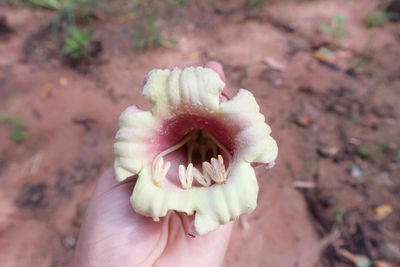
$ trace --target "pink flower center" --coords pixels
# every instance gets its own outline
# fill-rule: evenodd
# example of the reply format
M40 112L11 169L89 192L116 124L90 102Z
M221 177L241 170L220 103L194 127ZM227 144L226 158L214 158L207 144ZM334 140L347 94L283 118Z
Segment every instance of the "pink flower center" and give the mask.
M234 152L235 129L228 127L227 123L221 118L208 113L203 114L205 115L184 114L165 121L159 132L157 143L157 155L153 163L153 178L157 184L157 179L164 179L159 177L164 175L169 184L176 186L180 188L188 189L194 186L209 186L213 184L220 184L225 182L229 173L229 167L232 162L232 156Z

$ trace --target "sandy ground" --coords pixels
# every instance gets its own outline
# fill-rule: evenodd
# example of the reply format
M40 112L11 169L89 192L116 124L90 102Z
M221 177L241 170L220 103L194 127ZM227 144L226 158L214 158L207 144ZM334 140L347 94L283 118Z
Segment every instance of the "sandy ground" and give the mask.
M354 78L344 72L363 53L370 31L362 23L363 16L376 5L376 1L315 1L302 3L273 4L264 7L259 14L252 16L236 10L225 10L180 26L166 24L162 34L175 37L176 45L171 49L161 48L140 53L132 50L132 38L117 33L127 25L108 14L95 23L94 37L102 42L104 52L85 74L60 64L57 59L45 58L38 55L27 58L22 51L26 38L48 22L52 13L48 11L0 7L0 15L6 15L8 22L17 32L0 41L0 112L23 114L31 138L19 145L14 145L8 137L8 129L0 126L0 152L5 156L0 165L0 266L70 266L83 211L100 173L113 164L113 146L119 115L128 105L136 104L144 108L150 107L139 94L144 76L153 68L171 68L175 66L202 65L209 59L221 60L227 75L227 83L232 92L243 86L254 93L279 145L280 153L275 167L270 170L257 169L260 188L259 203L255 212L241 217L236 226L223 266L330 266L325 262L336 262L334 266L352 266L341 256L320 256L326 245L326 237L337 228L342 234L335 246L344 248L356 254L366 254L353 246L351 237L358 225L364 229L371 258L395 264L399 262L399 196L399 160L383 153L374 161L361 159L348 152L350 138L359 148L385 143L392 135L394 149L399 149L400 51L400 30L398 24L391 23L375 32L370 52L372 59L365 64L363 73ZM317 32L319 24L339 13L347 14L350 37L341 40L335 61L336 69L321 63L313 56L313 46L326 38ZM316 197L319 202L321 196L334 198L333 203L314 214L310 206ZM384 219L377 219L373 208L384 204L392 205L393 213ZM281 71L272 70L263 62L267 56L285 65ZM348 167L356 164L363 172L361 183L348 174ZM297 181L306 181L318 189L299 191L292 184ZM322 227L318 215L328 218L333 227ZM344 215L339 222L330 218L342 210ZM278 25L296 25L292 33ZM368 222L373 222L381 228L374 233ZM76 122L82 119L88 122L84 125Z

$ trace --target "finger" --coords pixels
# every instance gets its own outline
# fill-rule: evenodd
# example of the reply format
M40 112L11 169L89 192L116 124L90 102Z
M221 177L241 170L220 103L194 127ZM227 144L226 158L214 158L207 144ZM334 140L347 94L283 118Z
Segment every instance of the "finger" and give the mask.
M219 62L215 61L210 61L205 64L205 68L209 68L212 69L217 72L220 77L224 83L225 81L226 83L226 77L222 66Z
M228 246L234 222L231 222L220 226L215 230L206 234L193 237L189 236L186 229L190 220L189 218L182 213L173 212L173 213L168 214L163 223L168 225L167 229L168 241L162 255L154 266L168 266L169 262L174 262L174 266L187 266L189 258L191 266L221 266Z
M225 73L221 64L222 63L220 63L216 61L210 61L205 64L206 69L207 68L209 68L217 72L220 77L222 80L222 81L226 83L226 78ZM225 86L222 92L220 101L223 102L227 101L228 100L233 97L236 93L225 85Z

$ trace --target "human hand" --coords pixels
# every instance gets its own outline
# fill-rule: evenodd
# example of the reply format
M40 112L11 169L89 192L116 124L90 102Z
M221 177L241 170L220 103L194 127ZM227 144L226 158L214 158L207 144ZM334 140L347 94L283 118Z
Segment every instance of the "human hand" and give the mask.
M152 218L141 216L132 209L129 199L136 181L132 178L122 182L116 182L114 171L111 167L100 178L87 210L80 234L75 254L74 266L78 267L105 266L189 266L221 266L228 245L233 226L233 222L221 226L216 230L201 236L192 237L188 235L189 229L193 216L171 211L158 222L154 222ZM213 69L220 75L221 79L225 81L225 76L220 64L213 61L204 66Z

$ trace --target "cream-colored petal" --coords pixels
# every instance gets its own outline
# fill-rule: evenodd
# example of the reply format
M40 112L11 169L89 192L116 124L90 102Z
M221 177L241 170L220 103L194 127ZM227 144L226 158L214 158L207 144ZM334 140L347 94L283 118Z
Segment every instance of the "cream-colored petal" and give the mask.
M237 95L230 100L221 104L220 109L218 114L231 124L236 132L235 143L236 143L235 152L236 156L242 158L248 162L270 163L274 161L277 156L278 148L274 139L270 136L271 128L265 122L265 118L259 111L259 107L253 95L248 91L244 89L240 89Z
M147 76L147 80L142 91L143 96L148 100L149 100L152 105L152 110L153 114L169 114L169 102L167 90L166 91L169 76L171 72L166 69L162 70L160 69L156 69L149 72Z
M215 229L220 225L235 219L244 213L249 213L255 209L257 202L258 186L255 174L253 169L249 163L242 161L234 163L230 176L226 183L221 185L214 185L210 187L193 187L187 190L179 189L174 190L158 187L152 182L151 171L149 167L145 167L140 173L131 198L131 202L136 212L143 215L152 217L157 220L161 217L165 216L169 209L184 212L190 215L196 214L194 224L196 232L200 234L204 234Z
M154 156L152 152L154 149L154 137L157 132L158 124L149 111L139 111L129 106L120 116L120 128L116 135L117 142L114 145L114 150L116 157L114 164L115 169L118 181L121 181L128 177L139 173L145 165L150 164Z
M163 118L167 118L177 114L202 110L212 113L216 111L219 107L219 96L225 85L216 72L208 68L196 67L190 67L182 70L176 68L171 72L168 70L153 70L148 74L148 78L143 90L143 95L151 102L153 107L152 111L154 115Z

